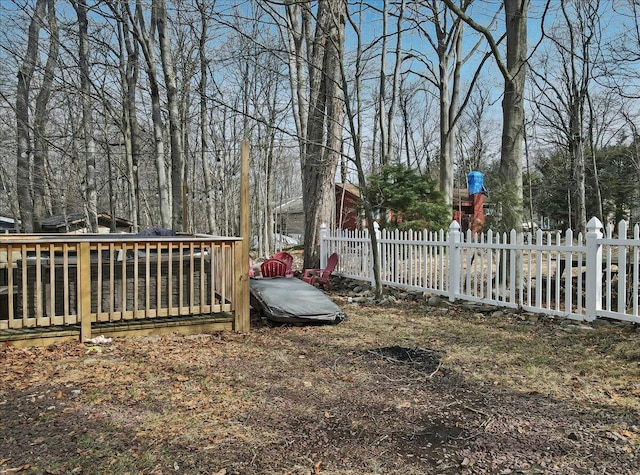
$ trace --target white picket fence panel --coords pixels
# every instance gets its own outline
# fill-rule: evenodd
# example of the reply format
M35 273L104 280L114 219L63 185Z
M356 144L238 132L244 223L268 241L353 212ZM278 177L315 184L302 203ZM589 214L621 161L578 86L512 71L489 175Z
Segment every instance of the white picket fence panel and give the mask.
M501 234L490 231L475 237L470 233L463 235L457 222L453 221L447 232L376 231L382 283L391 286L440 294L454 301L459 299L587 321L603 317L640 323L639 307L640 256L640 225L633 226L633 237L629 237L626 221L620 221L615 238L613 226L607 226L606 235L602 234L602 223L595 217L588 222L586 235L564 232L508 233ZM371 240L366 231L329 231L323 226L321 233L321 265L325 264L327 256L334 252L340 256L336 274L350 278L374 282Z

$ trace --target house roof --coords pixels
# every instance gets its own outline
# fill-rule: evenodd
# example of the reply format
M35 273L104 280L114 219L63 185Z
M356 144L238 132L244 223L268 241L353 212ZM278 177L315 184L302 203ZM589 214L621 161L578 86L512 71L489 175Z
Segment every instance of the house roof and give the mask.
M67 215L56 215L43 218L42 223L42 227L53 228L58 228L79 225L81 226L85 224L85 215L82 213L74 213ZM122 227L132 226L132 222L125 219L115 217L116 225ZM98 213L98 221L109 221L112 219L110 215L105 213Z
M290 200L274 208L274 212L279 213L303 213L303 199L301 196Z
M354 184L350 183L335 183L336 191L340 191L340 192L344 189L346 193L349 193L359 198L360 196L360 190L358 186Z
M0 216L0 227L3 231L4 232L8 231L15 230L16 224L15 220L12 218L4 216Z
M14 227L16 224L16 220L13 218L6 216L0 216L0 225L4 228L10 227ZM19 225L20 221L18 221Z
M289 200L274 208L274 213L303 213L304 208L303 205L303 200L302 196L300 196ZM335 189L336 193L342 193L342 189L347 193L352 195L357 198L359 198L360 194L358 186L350 183L335 183Z

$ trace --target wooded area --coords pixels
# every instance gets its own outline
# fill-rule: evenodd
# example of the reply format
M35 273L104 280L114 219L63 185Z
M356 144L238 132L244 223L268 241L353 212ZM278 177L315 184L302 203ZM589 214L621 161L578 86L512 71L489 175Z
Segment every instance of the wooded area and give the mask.
M39 232L44 217L85 213L90 230L96 230L99 212L132 221L134 231L153 225L186 232L239 235L240 143L246 138L251 145L251 235L256 237L257 254L268 255L273 250L274 208L301 195L305 213L305 266L316 267L320 224L332 221L335 182L354 183L364 190L369 177L389 165L404 165L436 180L450 207L454 188L466 188L466 174L475 169L485 173L494 226L517 229L530 220L556 227L584 230L587 216L597 215L602 221L640 220L640 51L640 0L525 0L497 2L478 0L362 1L350 0L287 1L253 0L5 0L0 3L0 194L0 214L20 221L23 232ZM362 208L371 226L378 204L363 201Z

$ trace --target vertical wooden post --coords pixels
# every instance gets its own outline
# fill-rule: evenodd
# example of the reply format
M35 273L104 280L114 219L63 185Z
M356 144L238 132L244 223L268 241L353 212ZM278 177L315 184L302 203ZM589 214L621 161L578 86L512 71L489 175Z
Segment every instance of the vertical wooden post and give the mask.
M188 192L186 178L183 178L182 191L182 231L185 233L187 233L189 229L189 225L188 202L187 203Z
M80 340L83 342L91 338L91 273L90 250L90 242L80 242L77 255L79 274L77 289L78 295L78 314L80 321Z
M249 144L246 139L242 141L241 154L241 172L240 195L240 236L243 240L238 243L238 249L235 256L235 273L236 277L235 294L235 309L234 330L241 332L248 332L250 325L249 292L249 278L248 274L249 262L249 241L250 243L249 213Z

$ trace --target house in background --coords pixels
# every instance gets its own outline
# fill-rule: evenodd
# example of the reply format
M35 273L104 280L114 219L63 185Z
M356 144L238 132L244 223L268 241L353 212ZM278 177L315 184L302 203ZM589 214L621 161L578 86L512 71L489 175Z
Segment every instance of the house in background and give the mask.
M47 233L88 233L85 214L79 214L61 215L56 215L44 218L42 222L42 232ZM128 233L133 231L133 222L120 218L112 218L109 214L103 213L98 213L98 233L103 234L112 233L111 229L112 221L115 220L115 233Z
M348 183L336 183L334 196L335 202L335 208L332 226L339 229L358 229L361 225L362 220L358 208L360 197L358 186ZM274 221L276 225L276 233L304 237L304 210L302 197L297 197L280 205L274 209Z
M0 216L0 233L6 234L11 233L15 233L19 231L16 228L16 223L14 218L4 216Z
M352 230L359 229L363 223L363 217L359 210L360 192L358 186L350 183L335 183L335 224L336 228L344 230Z

